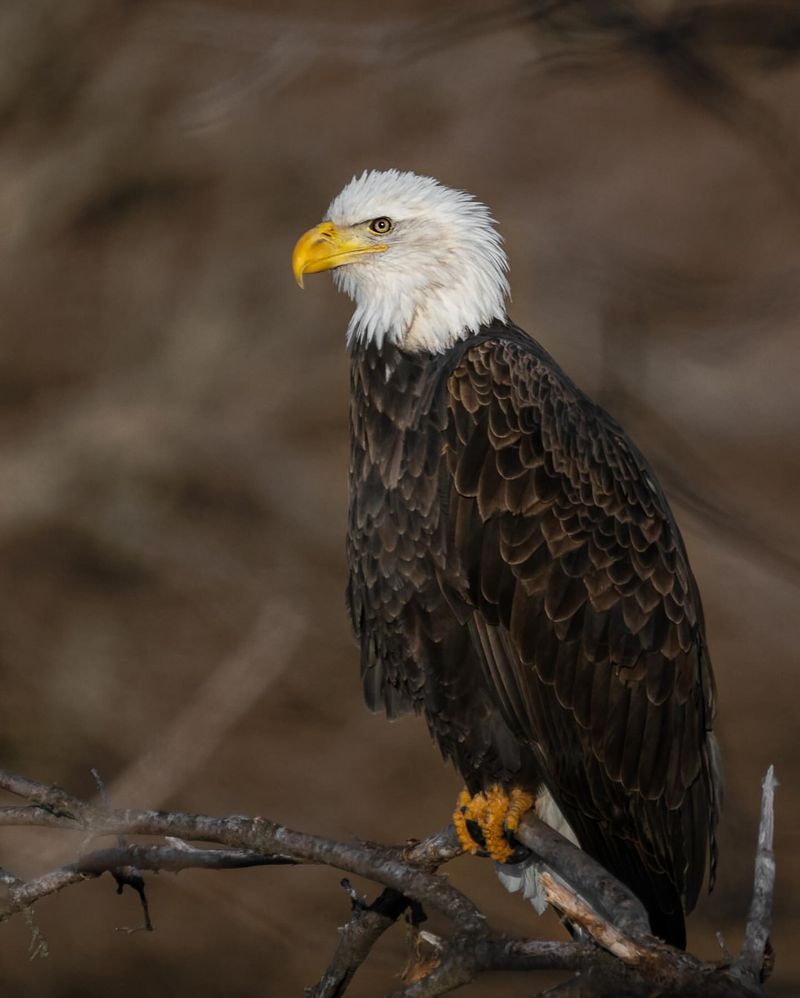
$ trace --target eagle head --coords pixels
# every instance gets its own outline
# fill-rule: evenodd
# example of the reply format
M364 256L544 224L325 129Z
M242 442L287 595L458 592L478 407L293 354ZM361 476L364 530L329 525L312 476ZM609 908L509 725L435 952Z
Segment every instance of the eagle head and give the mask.
M332 269L334 283L356 303L347 336L350 347L360 342L390 343L410 351L441 352L480 327L506 315L505 303L509 293L507 259L489 209L465 191L448 188L432 178L395 170L367 171L351 180L329 206L323 221L300 237L293 252L293 274L302 288L304 275Z

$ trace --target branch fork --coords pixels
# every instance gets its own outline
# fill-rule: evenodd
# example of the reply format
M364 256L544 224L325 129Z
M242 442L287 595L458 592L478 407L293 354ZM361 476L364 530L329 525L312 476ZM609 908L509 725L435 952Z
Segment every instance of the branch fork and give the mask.
M0 770L0 788L26 801L23 805L0 807L0 826L52 827L83 832L87 841L106 836L147 836L161 841L132 843L118 838L116 845L82 853L75 861L25 882L0 868L6 898L0 901L0 921L25 912L46 896L108 872L139 891L150 927L141 872L224 869L293 864L322 864L370 879L384 888L371 903L358 895L346 877L340 882L350 897L351 917L341 929L333 957L318 983L306 990L306 998L340 998L380 937L405 913L412 929L412 952L401 987L389 998L433 998L451 991L492 970L561 970L578 974L597 994L644 993L657 987L660 996L759 997L772 957L769 936L775 877L773 841L775 776L771 766L764 778L753 893L741 956L734 962L708 963L666 945L651 936L647 915L637 898L587 855L528 812L515 834L543 865L539 878L549 903L581 930L580 939L558 942L509 937L495 931L475 904L437 871L463 851L452 826L423 840L396 847L364 842L340 842L296 831L264 818L222 817L150 810L117 809L80 800L59 787ZM427 909L445 917L452 930L445 936L419 930Z

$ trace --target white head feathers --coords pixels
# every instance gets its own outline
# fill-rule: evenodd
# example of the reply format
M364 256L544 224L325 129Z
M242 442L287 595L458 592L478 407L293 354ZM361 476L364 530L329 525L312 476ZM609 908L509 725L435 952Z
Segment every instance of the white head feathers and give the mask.
M440 352L495 318L506 318L505 302L509 292L507 259L489 210L467 193L445 187L432 178L392 170L366 172L350 181L330 205L325 218L339 227L358 225L380 217L391 220L391 230L385 237L386 251L364 256L333 271L334 284L356 303L348 329L348 344L373 340L379 347L385 339L406 349Z

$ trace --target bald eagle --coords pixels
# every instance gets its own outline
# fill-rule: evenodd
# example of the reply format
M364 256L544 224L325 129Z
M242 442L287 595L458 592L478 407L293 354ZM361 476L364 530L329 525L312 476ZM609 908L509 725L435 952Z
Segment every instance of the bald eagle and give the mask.
M512 832L529 806L636 892L648 910L654 933L676 946L685 946L684 916L696 903L709 857L709 884L713 883L721 783L714 735L715 691L699 592L677 524L649 463L618 423L579 389L544 349L506 316L508 262L489 210L471 196L426 177L391 170L367 172L351 181L332 202L323 221L300 237L293 254L294 277L332 269L335 284L356 303L346 336L351 360L348 606L361 651L361 672L366 703L393 718L407 711L424 712L432 737L466 782L453 816L464 846L506 863L520 859Z

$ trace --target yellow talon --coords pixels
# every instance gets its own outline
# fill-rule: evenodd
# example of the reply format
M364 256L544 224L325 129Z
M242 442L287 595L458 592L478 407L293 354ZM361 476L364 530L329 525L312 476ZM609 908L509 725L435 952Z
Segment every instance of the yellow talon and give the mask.
M512 832L517 830L523 815L535 805L535 797L531 794L517 787L515 787L511 792L508 810L506 815L505 824L508 831Z
M475 855L480 851L480 845L471 835L467 826L467 820L476 821L480 826L480 820L487 807L487 801L483 794L477 794L473 798L465 787L459 795L453 819L459 840L464 850Z
M498 862L507 862L515 851L509 840L509 834L518 828L522 815L534 805L535 800L532 795L516 786L509 791L497 784L487 790L473 796L465 789L460 792L453 818L460 842L465 851L475 854L483 852ZM477 842L470 832L468 822L477 823L484 842Z

